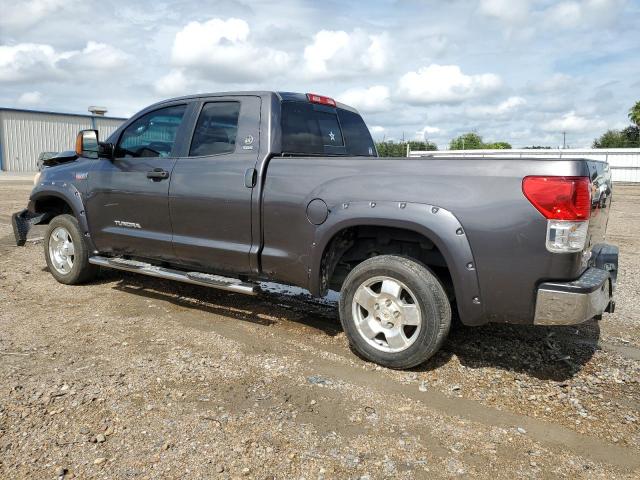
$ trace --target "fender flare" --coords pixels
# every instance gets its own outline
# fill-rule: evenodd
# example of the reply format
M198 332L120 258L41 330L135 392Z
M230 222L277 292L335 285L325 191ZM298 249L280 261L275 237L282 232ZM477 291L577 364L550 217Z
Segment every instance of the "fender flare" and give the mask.
M28 209L31 213L36 213L36 202L51 197L57 198L66 202L70 207L74 216L78 223L90 250L95 252L95 247L91 239L86 212L81 193L73 183L61 181L51 181L53 182L43 183L34 189L30 197Z
M320 295L322 288L322 259L330 242L338 232L350 227L365 226L396 227L412 231L422 235L433 242L443 255L451 275L459 314L464 324L471 325L483 324L483 306L476 265L467 235L458 219L450 211L435 205L406 202L357 202L344 203L332 208L326 221L316 229L312 245L309 289L315 295Z

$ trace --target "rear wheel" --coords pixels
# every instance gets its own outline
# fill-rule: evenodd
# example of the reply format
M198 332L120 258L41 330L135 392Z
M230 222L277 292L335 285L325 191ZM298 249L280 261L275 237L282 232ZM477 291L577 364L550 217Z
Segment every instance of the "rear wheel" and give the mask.
M391 255L382 255L366 260L355 267L344 281L340 299L340 319L353 349L364 358L387 367L399 369L413 367L423 362L437 352L447 335L451 322L451 308L445 291L440 282L430 270L420 263L408 258Z
M88 262L88 251L77 221L72 215L65 214L54 217L49 224L44 241L45 258L50 271L54 278L59 282L65 284L78 284L91 280L97 274L98 268Z

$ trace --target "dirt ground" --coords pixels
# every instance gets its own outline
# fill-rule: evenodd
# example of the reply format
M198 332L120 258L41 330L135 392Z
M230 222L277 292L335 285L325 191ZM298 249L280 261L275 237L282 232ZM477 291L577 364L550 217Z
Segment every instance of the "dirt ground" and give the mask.
M47 271L42 251L42 228L35 228L26 247L14 247L9 214L24 207L31 187L26 182L0 182L0 478L256 478L303 479L452 478L640 478L640 465L640 187L616 185L608 239L621 247L616 313L581 327L522 327L493 325L455 330L438 356L413 371L391 371L363 361L350 352L338 322L335 303L277 289L254 298L114 271L104 271L98 281L82 287L57 284Z

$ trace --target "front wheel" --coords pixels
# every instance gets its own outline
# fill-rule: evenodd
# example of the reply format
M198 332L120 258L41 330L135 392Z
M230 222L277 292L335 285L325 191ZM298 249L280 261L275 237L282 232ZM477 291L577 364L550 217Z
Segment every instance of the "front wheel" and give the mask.
M387 367L397 369L411 368L425 361L438 351L447 335L451 322L451 307L442 284L426 266L412 259L393 255L381 255L362 262L349 273L342 288L339 308L341 323L352 347L361 357Z
M54 217L50 222L44 240L44 248L45 258L51 274L58 282L69 285L83 283L92 279L97 274L98 268L88 262L89 253L76 218L71 215L65 214Z

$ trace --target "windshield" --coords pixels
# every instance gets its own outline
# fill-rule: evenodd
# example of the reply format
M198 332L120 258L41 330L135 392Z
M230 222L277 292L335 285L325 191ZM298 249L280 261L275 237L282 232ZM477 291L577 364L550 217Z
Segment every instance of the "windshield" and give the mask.
M282 153L320 155L324 154L331 155L376 156L375 148L370 134L362 118L356 113L343 109L308 102L288 101L282 103Z

